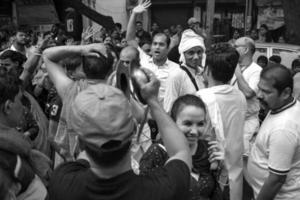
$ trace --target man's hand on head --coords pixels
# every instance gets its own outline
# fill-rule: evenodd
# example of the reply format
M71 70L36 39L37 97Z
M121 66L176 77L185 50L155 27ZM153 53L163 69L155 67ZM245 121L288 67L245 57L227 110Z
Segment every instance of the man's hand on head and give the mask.
M106 57L108 56L107 54L107 50L106 46L102 43L93 43L95 44L83 45L82 47L81 54L84 56L94 56L99 57L99 53Z
M141 91L141 94L143 98L148 103L151 101L156 100L157 102L157 98L159 90L160 84L159 80L158 80L153 72L147 69L143 68L140 69L145 73L148 78L149 81L146 83L140 82L138 83L140 87Z

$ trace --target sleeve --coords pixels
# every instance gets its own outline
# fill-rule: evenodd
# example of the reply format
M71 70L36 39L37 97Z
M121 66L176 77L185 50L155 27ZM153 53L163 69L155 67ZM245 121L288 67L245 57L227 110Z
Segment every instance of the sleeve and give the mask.
M140 63L142 67L148 66L147 65L147 63L150 58L150 56L145 53L140 47L136 48L138 49L140 56Z
M166 88L164 98L164 104L163 106L166 112L170 112L170 111L175 100L180 96L181 86L181 80L180 76L177 75L177 70L172 72L171 72L166 82Z
M188 199L189 195L191 176L190 171L188 167L183 161L174 159L176 160L172 160L165 165L165 168L169 181L168 185L170 185L172 190L174 191L172 200L173 199Z
M298 139L296 134L290 131L284 130L277 130L270 135L269 142L269 155L268 166L270 171L275 174L280 175L286 175L289 171L291 167L293 158L297 147L297 143Z
M257 69L259 70L256 70L252 73L250 79L249 77L248 83L249 87L256 93L258 92L258 83L260 79L260 76L261 70Z

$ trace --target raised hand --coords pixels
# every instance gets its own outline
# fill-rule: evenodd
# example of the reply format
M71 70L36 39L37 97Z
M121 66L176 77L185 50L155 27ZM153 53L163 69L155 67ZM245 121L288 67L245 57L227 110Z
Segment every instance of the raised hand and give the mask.
M146 0L145 2L138 3L140 4L136 6L132 11L133 13L137 14L145 12L147 9L147 8L151 6L151 2L150 0Z
M140 81L138 83L141 90L141 94L143 99L147 102L151 101L149 100L157 99L159 89L160 85L160 83L159 81L154 74L154 73L147 69L143 68L140 69L145 73L148 78L149 81L148 82Z
M219 142L215 141L210 141L208 144L211 146L208 148L209 154L209 160L211 163L215 161L223 161L225 157L225 151L223 147Z

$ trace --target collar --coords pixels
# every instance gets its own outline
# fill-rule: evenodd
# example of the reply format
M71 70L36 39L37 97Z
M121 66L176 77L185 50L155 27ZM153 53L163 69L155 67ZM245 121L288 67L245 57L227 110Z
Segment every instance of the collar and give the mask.
M195 75L202 75L203 71L204 70L200 67L198 67L195 69L188 66L184 63L181 64L181 65L186 68L187 68L189 72Z
M296 104L296 99L294 98L292 99L294 100L289 103L277 109L275 109L271 110L270 114L277 114L284 111L285 110L286 110Z
M167 59L163 65L159 66L154 63L153 57L150 57L149 59L149 63L156 65L158 67L162 67L169 66L170 62L168 58Z

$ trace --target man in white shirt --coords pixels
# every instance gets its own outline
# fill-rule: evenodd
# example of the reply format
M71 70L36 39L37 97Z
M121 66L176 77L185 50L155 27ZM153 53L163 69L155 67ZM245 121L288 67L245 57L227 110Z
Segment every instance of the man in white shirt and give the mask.
M202 89L197 92L196 95L202 98L207 107L210 121L208 130L212 130L207 133L211 140L217 140L224 146L225 154L224 165L222 166L222 173L219 178L218 182L222 188L229 185L229 193L225 194L230 197L230 200L242 200L243 178L243 161L242 157L243 149L243 131L246 109L247 106L245 98L241 91L230 85L230 80L232 79L239 57L238 53L234 48L230 47L229 48L217 49L213 52L207 55L206 66L204 73L208 83L208 88Z
M299 199L300 195L300 122L299 118L300 114L300 103L292 96L293 88L293 78L290 71L285 67L279 64L275 64L263 69L260 78L258 86L259 90L257 95L262 106L270 110L262 124L250 154L248 162L248 174L247 178L254 191L255 200L294 200Z
M145 12L147 8L152 4L148 2L140 4L133 9L128 23L126 39L129 45L131 45L139 49L140 55L140 60L141 66L151 70L156 76L160 82L159 96L158 97L159 101L163 106L163 103L166 85L166 81L168 77L170 72L177 68L179 68L178 64L168 60L167 56L170 43L170 39L167 35L163 33L159 33L155 34L152 40L151 51L152 58L144 52L139 46L135 38L136 28L136 24L135 22L138 14Z
M29 55L29 49L27 49L25 45L26 45L26 34L25 30L21 29L16 30L15 39L13 43L9 49L15 51L19 52L26 56L27 58Z
M180 55L180 60L181 64L180 68L174 69L170 74L167 80L166 89L164 100L164 108L167 112L170 111L174 101L180 96L187 94L191 94L205 87L203 82L202 71L203 55L205 51L205 47L203 38L190 29L183 31L181 41L178 48Z
M246 37L241 37L235 41L234 45L236 49L240 55L239 62L235 72L235 75L232 80L230 84L234 85L240 89L246 98L247 102L247 108L246 119L244 129L244 156L248 157L249 153L250 145L250 141L255 133L259 130L259 120L258 116L259 110L259 103L256 96L258 89L257 85L258 85L260 73L262 68L253 61L253 56L255 52L255 45L254 41L250 38Z

